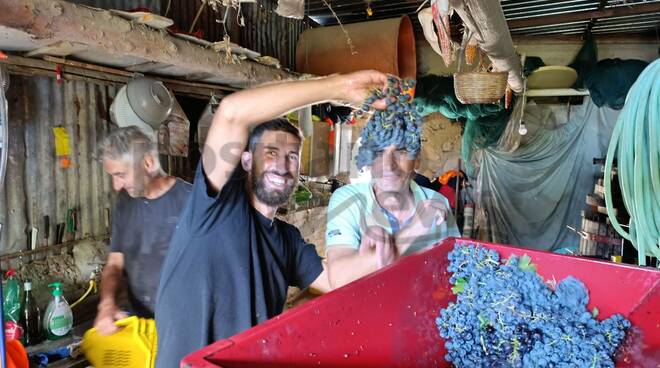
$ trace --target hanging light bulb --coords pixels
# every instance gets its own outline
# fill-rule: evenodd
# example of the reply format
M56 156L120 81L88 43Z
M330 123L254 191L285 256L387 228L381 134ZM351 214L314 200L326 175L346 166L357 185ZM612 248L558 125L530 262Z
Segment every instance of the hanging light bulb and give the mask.
M366 6L366 10L367 16L368 18L372 16L373 15L373 11L371 7L371 0L367 0L366 2L365 0Z
M526 135L528 131L526 127L524 122L521 122L519 126L519 130L518 131L520 135Z

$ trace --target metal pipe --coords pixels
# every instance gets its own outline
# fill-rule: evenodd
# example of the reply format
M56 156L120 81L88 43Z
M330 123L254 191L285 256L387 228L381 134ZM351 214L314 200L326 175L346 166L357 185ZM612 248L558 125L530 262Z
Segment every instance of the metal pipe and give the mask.
M4 329L4 304L3 306L4 301L2 295L3 295L2 284L2 277L0 274L0 325L1 329L0 334L0 367L7 367L6 356L6 345ZM0 87L0 94L4 100L4 91ZM2 229L2 224L0 224L0 236ZM3 147L3 152L5 149L3 145ZM0 265L0 271L1 269L1 263Z
M52 252L60 250L66 248L72 247L85 242L106 241L110 239L108 233L107 235L86 237L82 239L71 241L64 242L56 244L45 246L41 246L33 250L14 252L9 254L1 255L0 257L0 261L6 261L22 257L31 256L37 254Z
M7 127L8 123L7 112L8 108L5 93L8 87L9 79L8 73L4 67L0 66L0 126L2 137L0 159L0 188L3 188L6 171L8 136L8 131ZM4 304L2 286L2 277L0 274L0 360L0 367L7 367L6 354L6 345L4 329ZM0 238L1 240L2 225L0 223Z
M334 144L333 167L332 175L338 175L340 170L340 155L341 147L342 127L341 123L336 123L334 126L334 135L335 139Z
M8 150L7 148L8 144L8 106L5 94L9 85L9 74L4 66L0 65L0 140L0 188L3 188L6 171Z

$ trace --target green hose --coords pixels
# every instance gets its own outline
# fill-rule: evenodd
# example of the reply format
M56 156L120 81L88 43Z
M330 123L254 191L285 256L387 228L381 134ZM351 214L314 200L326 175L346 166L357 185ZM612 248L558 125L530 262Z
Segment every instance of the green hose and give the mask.
M611 180L605 180L605 195L607 211L610 221L617 232L635 246L639 252L638 261L639 265L646 266L646 256L653 256L660 259L660 130L658 126L660 122L660 58L649 65L640 75L629 91L625 104L614 128L607 154L605 172L610 174L615 154L617 161L619 182L625 206L630 216L629 230L627 233L616 219L612 203Z

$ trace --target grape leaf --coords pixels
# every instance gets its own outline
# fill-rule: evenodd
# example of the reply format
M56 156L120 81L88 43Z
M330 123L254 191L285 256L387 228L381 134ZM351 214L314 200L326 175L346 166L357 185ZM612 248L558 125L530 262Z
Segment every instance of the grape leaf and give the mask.
M478 318L480 322L480 328L484 328L490 324L490 321L486 318L480 315L478 315Z
M523 271L534 272L538 271L537 270L537 265L532 263L531 264L531 259L532 258L525 254L519 260L518 268Z
M467 281L463 278L457 278L456 281L455 285L452 287L452 291L454 294L458 294L464 291Z

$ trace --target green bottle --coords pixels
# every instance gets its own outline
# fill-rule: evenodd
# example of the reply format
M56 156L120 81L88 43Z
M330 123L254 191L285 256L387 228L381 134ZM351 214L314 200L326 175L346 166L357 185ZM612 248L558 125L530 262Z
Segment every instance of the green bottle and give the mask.
M52 296L45 313L43 321L43 326L46 336L49 340L57 340L69 334L73 325L73 318L71 309L68 303L63 296L60 282L55 282L49 285L49 287L53 287Z
M32 294L32 283L28 281L24 283L24 299L23 308L21 314L21 324L24 330L22 341L25 346L35 345L35 344L40 342L41 334L41 316L39 308Z

